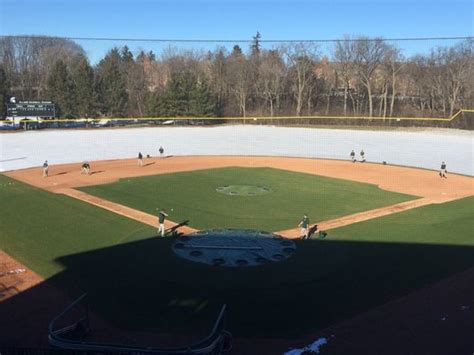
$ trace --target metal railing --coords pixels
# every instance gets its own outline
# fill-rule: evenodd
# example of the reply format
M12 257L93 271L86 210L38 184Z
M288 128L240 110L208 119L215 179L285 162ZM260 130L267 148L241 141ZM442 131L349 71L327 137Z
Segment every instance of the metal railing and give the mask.
M90 331L89 309L86 302L86 295L84 294L73 302L68 306L50 322L48 330L48 336L50 344L58 348L85 352L88 354L99 354L112 353L129 354L133 353L134 355L143 354L222 354L231 350L232 346L232 336L229 332L225 330L226 322L226 305L223 305L218 315L210 334L201 340L192 344L176 347L133 346L122 344L91 342L86 341L85 338ZM85 311L77 320L72 323L61 327L57 325L73 310L85 305Z

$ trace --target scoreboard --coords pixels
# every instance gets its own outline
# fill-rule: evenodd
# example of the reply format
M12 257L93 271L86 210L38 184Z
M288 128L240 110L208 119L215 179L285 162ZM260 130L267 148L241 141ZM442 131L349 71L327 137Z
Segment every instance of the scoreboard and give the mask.
M17 103L7 103L7 117L31 117L54 118L55 116L55 104L50 101L20 101Z

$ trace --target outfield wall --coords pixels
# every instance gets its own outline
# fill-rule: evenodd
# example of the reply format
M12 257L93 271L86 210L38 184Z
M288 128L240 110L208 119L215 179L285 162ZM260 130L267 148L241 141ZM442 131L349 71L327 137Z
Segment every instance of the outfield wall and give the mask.
M310 157L337 159L348 159L352 148L358 153L363 148L368 161L419 167L430 169L438 169L442 160L447 162L448 171L470 175L474 175L473 151L474 132L444 129L410 130L368 130L297 128L251 125L227 125L215 127L172 127L84 130L42 130L0 134L0 171L4 171L39 166L46 160L51 164L136 157L139 151L146 155L158 156L158 148L163 145L166 155L244 155Z

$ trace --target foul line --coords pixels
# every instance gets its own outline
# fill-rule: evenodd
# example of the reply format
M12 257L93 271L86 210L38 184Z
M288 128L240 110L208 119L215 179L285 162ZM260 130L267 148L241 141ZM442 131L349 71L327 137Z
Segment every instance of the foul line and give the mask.
M56 191L57 192L93 205L115 213L122 216L126 217L151 226L158 228L157 216L152 215L126 206L97 197L75 189L66 188ZM165 223L165 229L175 227L178 223L168 220ZM190 233L198 231L189 227L184 226L180 229L185 233Z
M364 211L330 220L319 222L317 222L319 230L326 230L333 229L356 223L389 215L401 212L420 207L434 203L433 199L425 198L413 200L376 209ZM300 228L296 228L277 232L275 233L284 237L294 239L300 237Z

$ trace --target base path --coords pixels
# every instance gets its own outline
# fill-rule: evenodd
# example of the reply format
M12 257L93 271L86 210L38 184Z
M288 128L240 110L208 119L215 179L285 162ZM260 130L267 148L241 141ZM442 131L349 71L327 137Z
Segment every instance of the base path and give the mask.
M102 208L118 214L152 226L158 228L157 216L152 215L132 208L97 197L75 189L68 188L55 191L80 200ZM179 231L187 234L198 231L189 227L184 226L179 228ZM167 229L176 226L177 223L170 221L165 221L165 228Z
M327 230L341 227L355 223L364 221L400 212L434 203L430 198L422 198L415 200L409 201L376 209L361 212L326 221L318 222L318 230ZM301 237L300 228L295 228L278 232L276 233L280 235L289 238L297 238Z

